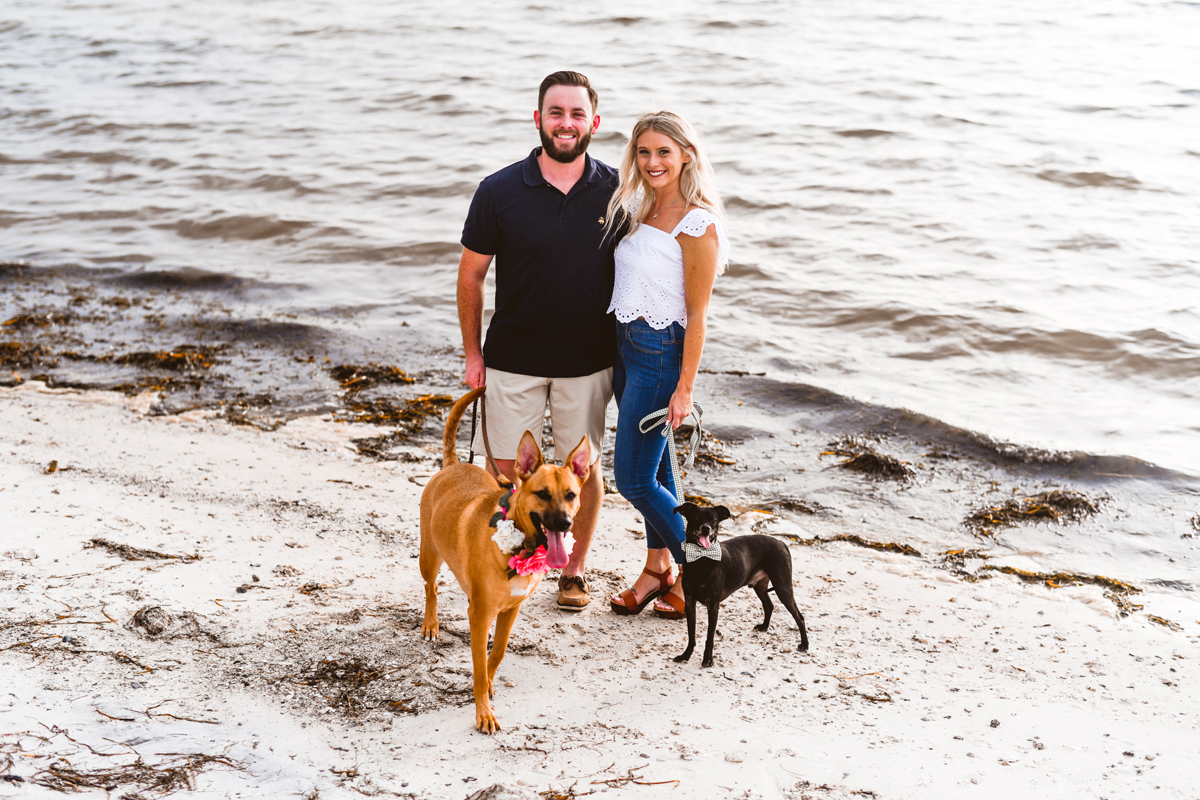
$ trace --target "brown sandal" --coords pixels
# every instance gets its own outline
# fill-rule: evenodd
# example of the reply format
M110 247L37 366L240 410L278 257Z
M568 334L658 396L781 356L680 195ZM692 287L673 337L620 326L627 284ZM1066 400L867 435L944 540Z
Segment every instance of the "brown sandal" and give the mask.
M665 593L659 600L665 605L669 605L673 611L665 611L656 606L652 609L653 613L661 618L675 620L685 618L685 602L684 598L669 593Z
M619 596L622 602L618 603L610 598L610 607L614 613L624 616L639 614L645 606L657 598L665 594L674 583L670 567L662 572L657 572L644 568L642 574L647 574L659 580L659 587L655 590L650 591L639 603L636 599L632 587L623 591Z

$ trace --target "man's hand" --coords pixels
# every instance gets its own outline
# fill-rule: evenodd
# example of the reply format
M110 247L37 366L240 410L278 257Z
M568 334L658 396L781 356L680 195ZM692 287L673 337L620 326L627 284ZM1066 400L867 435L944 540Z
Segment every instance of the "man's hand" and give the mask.
M484 361L482 355L466 356L465 383L472 389L478 388L486 384L486 371Z

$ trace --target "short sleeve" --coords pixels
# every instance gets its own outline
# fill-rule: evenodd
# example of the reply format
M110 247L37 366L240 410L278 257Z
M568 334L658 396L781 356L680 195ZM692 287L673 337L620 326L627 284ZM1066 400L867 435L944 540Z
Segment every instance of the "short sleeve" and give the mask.
M728 263L728 243L720 221L716 216L706 209L702 208L695 208L688 212L678 224L672 233L673 237L683 234L693 237L700 237L704 235L710 225L715 225L718 239L718 248L717 263L718 271L723 271Z
M487 180L478 187L473 197L464 226L461 241L462 246L481 255L495 255L500 246L500 237L492 190Z

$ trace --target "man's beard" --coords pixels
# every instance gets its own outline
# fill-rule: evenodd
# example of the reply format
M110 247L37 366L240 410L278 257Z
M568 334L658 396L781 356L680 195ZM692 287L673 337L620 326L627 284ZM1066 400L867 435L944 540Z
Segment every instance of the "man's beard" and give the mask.
M589 146L592 134L590 130L578 138L574 146L565 151L561 150L559 145L546 130L544 126L540 126L539 131L544 153L554 160L563 163L571 163L583 155Z

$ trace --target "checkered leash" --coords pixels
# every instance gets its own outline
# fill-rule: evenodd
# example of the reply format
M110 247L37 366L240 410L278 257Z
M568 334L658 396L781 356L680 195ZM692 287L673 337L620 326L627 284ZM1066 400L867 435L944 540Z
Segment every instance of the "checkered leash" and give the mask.
M668 408L664 408L647 415L639 422L640 433L647 434L660 424L662 428L661 435L667 439L667 447L670 454L670 462L677 503L681 505L683 501L681 478L681 470L678 462L675 439L671 425L667 423ZM696 420L689 442L689 451L682 468L684 472L692 468L702 434L702 409L699 404L693 403L693 410L688 414Z

